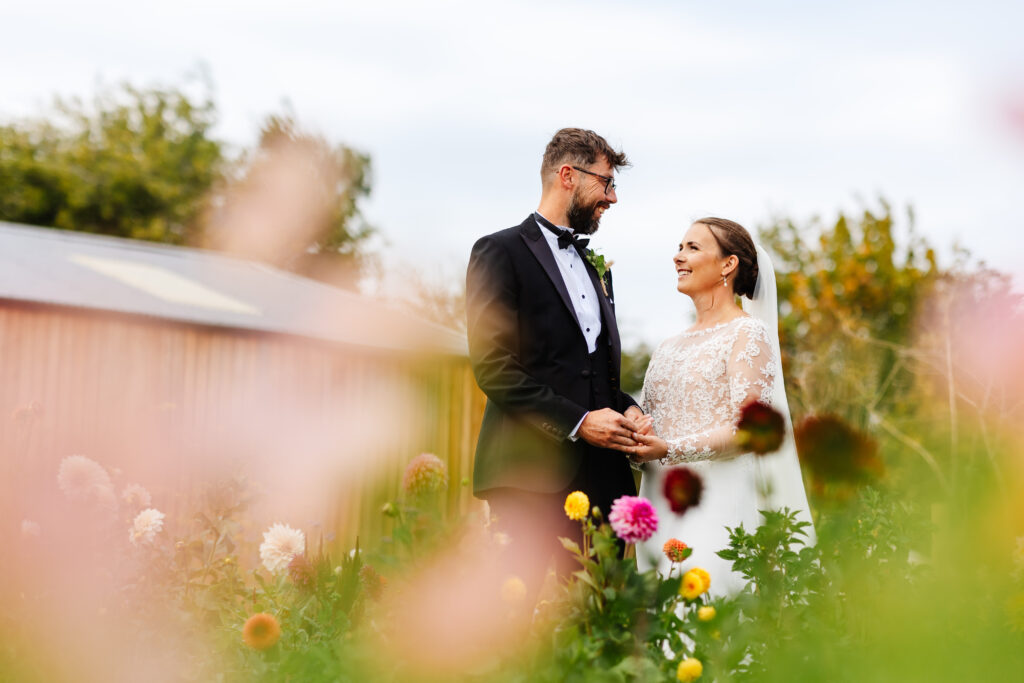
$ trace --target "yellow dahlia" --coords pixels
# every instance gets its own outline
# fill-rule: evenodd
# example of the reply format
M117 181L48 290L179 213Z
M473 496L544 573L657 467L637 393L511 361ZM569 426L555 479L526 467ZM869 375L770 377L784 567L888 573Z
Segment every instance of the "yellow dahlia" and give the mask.
M244 643L251 648L262 651L268 649L277 643L281 634L281 629L279 623L273 615L266 613L258 613L253 615L248 619L243 627L242 633Z
M699 567L695 567L690 570L700 575L703 581L705 586L705 590L709 590L711 583L711 578L709 573L704 569Z
M569 519L576 521L581 521L586 518L590 505L589 499L587 495L580 491L574 491L567 496L564 506L565 512Z
M702 663L698 659L690 657L682 660L679 664L677 671L677 679L684 683L690 683L701 677L703 669Z
M680 588L680 594L688 600L694 600L706 591L707 587L702 576L694 570L689 570L684 576Z
M713 606L707 605L699 608L697 614L699 620L703 622L707 622L712 620L716 615L716 610Z

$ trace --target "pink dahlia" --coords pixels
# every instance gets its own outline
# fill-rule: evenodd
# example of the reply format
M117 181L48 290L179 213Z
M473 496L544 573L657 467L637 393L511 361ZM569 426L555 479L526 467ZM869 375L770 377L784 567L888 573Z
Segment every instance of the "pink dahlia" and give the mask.
M433 493L447 487L447 468L444 462L433 454L423 453L412 460L406 467L403 478L403 487L409 494L418 495Z
M628 543L635 543L646 540L654 533L658 525L657 514L650 502L646 498L630 496L622 496L613 502L609 516L609 520L614 531L619 538Z

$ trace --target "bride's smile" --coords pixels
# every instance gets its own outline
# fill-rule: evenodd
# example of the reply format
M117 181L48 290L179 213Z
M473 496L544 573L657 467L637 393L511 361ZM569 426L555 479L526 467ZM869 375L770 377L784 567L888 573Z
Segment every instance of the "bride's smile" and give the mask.
M724 277L728 276L735 268L728 257L723 256L711 231L705 224L695 223L687 231L679 246L679 250L673 258L677 275L677 290L690 296L705 291L716 286L721 287Z

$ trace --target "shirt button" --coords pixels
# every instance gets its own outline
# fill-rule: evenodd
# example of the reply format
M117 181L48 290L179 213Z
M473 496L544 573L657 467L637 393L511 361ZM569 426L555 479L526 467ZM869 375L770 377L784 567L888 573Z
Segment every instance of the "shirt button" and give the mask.
M586 298L585 295L586 294L582 295L583 300L584 299Z
M590 328L586 328L586 331L589 332L590 332Z

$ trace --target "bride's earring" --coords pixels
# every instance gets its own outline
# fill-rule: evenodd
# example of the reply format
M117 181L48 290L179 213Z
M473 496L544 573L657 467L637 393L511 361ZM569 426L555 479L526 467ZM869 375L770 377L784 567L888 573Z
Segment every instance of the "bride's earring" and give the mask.
M727 276L723 276L723 286L727 286Z

